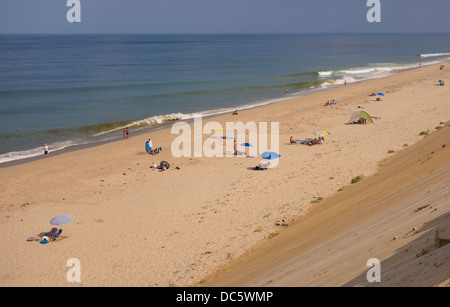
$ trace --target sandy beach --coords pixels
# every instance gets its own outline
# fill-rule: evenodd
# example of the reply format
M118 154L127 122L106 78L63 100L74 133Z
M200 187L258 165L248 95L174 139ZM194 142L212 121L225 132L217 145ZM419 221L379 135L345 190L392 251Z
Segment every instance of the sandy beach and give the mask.
M436 247L435 230L444 239L450 239L450 162L448 153L450 146L450 64L440 71L441 63L405 71L382 78L352 84L239 112L237 116L229 114L202 120L219 122L225 127L226 122L279 122L279 166L263 171L252 170L263 159L242 157L173 157L170 148L176 136L168 128L135 136L131 130L130 138L94 147L66 153L0 169L0 223L3 234L1 238L0 285L7 286L273 286L366 286L367 259L378 258L382 266L382 286L432 286L449 284L449 245ZM51 230L50 219L59 214L69 214L74 221L62 227L65 239L47 244L27 242L27 238ZM315 130L328 131L324 144L312 146L289 144L289 138L301 139L312 138ZM81 283L67 281L67 260L78 258L81 265ZM376 117L373 124L347 125L349 118L361 109ZM162 147L162 152L153 156L146 153L144 143L150 137L155 147ZM168 160L171 166L165 171L151 169L150 164ZM323 106L332 97L340 97L336 105ZM385 93L380 102L369 93ZM357 175L363 177L359 183L350 184ZM446 86L438 86L440 80L446 82Z

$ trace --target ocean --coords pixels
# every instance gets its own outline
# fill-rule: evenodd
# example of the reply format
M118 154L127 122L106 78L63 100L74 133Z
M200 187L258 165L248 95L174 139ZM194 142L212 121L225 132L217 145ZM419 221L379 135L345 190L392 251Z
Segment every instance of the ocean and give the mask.
M129 127L131 134L157 129L174 121L192 119L195 113L209 116L263 105L344 84L385 76L400 70L450 60L450 34L301 34L295 35L0 35L0 163L42 156L45 142L53 153L82 145L87 146L120 139L124 127Z

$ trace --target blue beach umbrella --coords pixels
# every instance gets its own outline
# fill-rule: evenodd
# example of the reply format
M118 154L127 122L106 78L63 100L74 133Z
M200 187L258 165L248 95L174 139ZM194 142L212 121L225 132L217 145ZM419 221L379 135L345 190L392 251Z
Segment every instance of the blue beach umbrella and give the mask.
M68 223L72 221L72 218L70 216L66 215L59 215L57 216L56 216L50 220L50 224L53 225L60 226Z
M271 159L276 159L282 156L280 155L279 154L275 152L268 151L263 153L262 152L261 157L264 159L273 160Z

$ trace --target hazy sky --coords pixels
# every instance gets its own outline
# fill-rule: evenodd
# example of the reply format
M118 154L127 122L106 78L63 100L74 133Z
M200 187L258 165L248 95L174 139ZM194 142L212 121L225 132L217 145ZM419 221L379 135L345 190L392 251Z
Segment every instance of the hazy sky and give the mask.
M65 17L70 8L66 6L68 0L0 0L0 33L179 33L332 33L391 32L450 32L450 0L381 0L381 23L369 23L365 17L370 8L366 6L368 0L81 0L81 23L69 23Z

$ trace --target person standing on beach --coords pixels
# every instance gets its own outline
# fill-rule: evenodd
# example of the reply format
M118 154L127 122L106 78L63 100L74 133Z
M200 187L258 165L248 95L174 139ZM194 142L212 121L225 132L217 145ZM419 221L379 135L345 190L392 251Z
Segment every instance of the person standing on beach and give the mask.
M123 136L125 140L126 137L126 130L124 127L123 132Z
M128 140L129 133L128 126L126 129L126 137Z
M44 144L44 157L45 159L48 155L48 148L47 144Z

